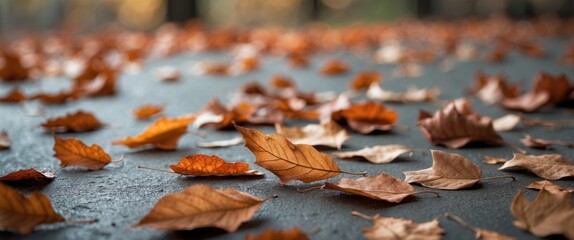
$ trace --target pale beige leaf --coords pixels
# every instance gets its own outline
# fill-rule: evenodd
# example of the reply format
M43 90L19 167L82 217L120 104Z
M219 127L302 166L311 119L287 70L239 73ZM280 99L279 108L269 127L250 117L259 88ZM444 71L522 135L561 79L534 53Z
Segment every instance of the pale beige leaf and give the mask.
M507 160L503 158L501 158L489 156L484 155L483 157L484 161L483 162L490 165L494 165L507 162Z
M371 217L357 212L352 212L353 214L372 221L374 222L373 226L367 228L363 228L364 238L370 240L378 240L385 239L394 240L398 239L405 240L418 240L422 239L429 240L440 240L445 231L440 227L438 219L434 219L428 222L420 223L416 223L411 220L407 220L399 218L383 217L377 214L377 215Z
M191 230L203 227L215 227L223 229L229 232L235 232L242 223L250 219L256 211L265 201L249 194L232 189L220 190L214 189L206 185L193 185L180 192L166 195L159 200L151 211L133 227L148 227L163 230Z
M506 115L501 117L493 120L493 126L494 130L498 132L505 131L509 131L514 129L522 119L522 115L512 114L508 114Z
M385 90L380 87L378 83L370 84L367 94L367 98L378 100L385 102L408 103L416 103L432 101L436 100L441 91L439 88L424 88L420 89L415 86L409 87L406 92L397 92Z
M440 189L454 190L469 187L477 183L481 178L481 171L478 166L464 157L458 154L450 153L436 150L432 150L433 165L431 168L415 171L409 171L403 172L406 177L405 181L408 183L418 183L426 187Z
M336 190L364 196L372 199L388 201L388 202L399 203L407 197L417 193L417 191L409 184L388 174L379 174L379 175L368 177L362 177L357 179L343 178L334 184L332 183L326 182L323 188Z
M379 164L380 163L388 163L392 161L402 154L407 153L413 152L414 150L405 146L392 144L393 145L380 145L371 147L367 147L356 151L338 152L334 152L333 155L340 158L345 158L362 157L373 163Z
M561 178L574 176L574 163L571 161L566 159L561 155L557 154L537 155L526 155L518 153L515 153L513 159L507 161L504 165L499 168L499 170L502 170L514 167L522 167L526 168L534 173L538 176L545 179L552 180L556 180Z
M564 192L568 192L570 193L574 192L574 188L571 188L558 185L546 180L541 180L543 181L536 181L527 186L526 187L526 188L533 189L537 189L539 190L543 188L543 187L548 191L552 193Z
M302 128L294 127L285 127L280 124L276 124L275 126L277 133L285 137L294 144L305 144L315 146L326 146L340 149L344 142L350 138L350 137L346 130L333 121L329 121L321 124L310 124Z
M227 139L229 140L224 140L209 142L205 142L197 143L197 146L204 148L216 148L227 147L237 145L243 143L243 137L236 137L238 138Z
M509 236L504 235L500 233L493 231L480 228L477 227L468 223L461 218L457 216L450 213L446 213L446 217L460 224L466 228L474 232L475 232L475 236L477 239L488 240L515 240L516 238Z

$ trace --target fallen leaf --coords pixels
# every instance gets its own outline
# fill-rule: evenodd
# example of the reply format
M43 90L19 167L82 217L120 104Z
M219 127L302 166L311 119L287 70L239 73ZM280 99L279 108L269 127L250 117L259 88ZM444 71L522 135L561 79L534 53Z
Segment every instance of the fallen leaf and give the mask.
M206 74L223 76L230 75L231 73L231 65L228 63L211 62L203 61L204 62L200 62L196 63L193 67L194 71L198 74Z
M84 97L93 97L114 95L116 92L117 72L107 65L104 59L100 59L99 57L94 57L88 61L83 72L81 73L73 79L72 92L76 95Z
M402 154L412 152L415 150L402 145L398 145L392 144L390 145L379 145L371 147L367 147L356 151L338 152L334 152L333 155L340 158L345 158L362 157L371 162L377 164L384 163L388 163L392 161Z
M245 103L241 103L229 108L221 104L218 99L213 99L198 112L197 112L193 127L198 128L205 126L212 127L216 129L224 129L232 126L232 122L235 122L239 124L243 123L262 124L281 122L283 118L281 114L272 114L275 113L273 109L257 108L250 104ZM256 114L263 112L262 116ZM270 110L266 112L261 110Z
M443 145L452 148L460 148L472 142L484 142L498 145L503 144L503 140L501 136L496 133L493 127L492 120L488 117L479 116L471 110L467 99L460 99L449 103L430 117L430 113L423 112L418 121L417 124L428 140L435 145Z
M555 105L567 100L572 89L567 76L563 74L556 76L541 72L536 76L532 87L530 91L523 95L515 98L510 98L503 101L502 106L510 110L516 110L526 112L533 112L546 105Z
M481 72L479 72L476 74L474 86L470 89L470 93L477 96L480 100L489 105L499 102L507 98L514 98L518 96L520 92L520 85L513 85L508 83L506 78L503 74L493 75L488 75Z
M294 180L299 180L306 183L317 181L330 178L342 173L355 174L359 174L363 175L363 173L353 173L340 170L333 159L326 154L318 151L312 146L304 144L300 144L294 145L281 135L273 134L265 135L259 131L234 125L235 127L242 135L246 143L246 147L255 155L256 159L255 163L260 166L272 172L279 177L282 184L286 184Z
M288 230L279 230L269 229L264 231L258 235L250 235L250 234L245 237L245 240L306 240L308 239L307 235L298 228L294 227Z
M0 60L2 63L0 66L0 79L6 81L11 82L25 80L30 77L30 68L24 67L21 60L21 55L13 51L3 48L0 54Z
M382 74L377 72L371 71L365 71L358 73L355 77L351 82L349 87L353 90L365 90L369 89L371 85L375 85L377 86L381 83L382 79Z
M277 133L287 138L292 144L305 144L315 146L326 146L340 149L344 142L350 138L350 137L346 130L333 121L319 124L310 124L302 128L294 127L285 127L279 124L275 125Z
M209 142L197 143L197 146L204 148L214 148L227 147L237 145L243 143L243 137L236 137L238 138L227 139L229 140L224 140Z
M401 77L408 78L412 78L419 77L423 74L424 70L423 66L421 64L417 63L404 63L406 64L401 64L394 69L393 69L392 73L392 77L395 78L403 78Z
M295 82L291 79L285 76L279 75L274 75L270 81L270 85L279 88L295 88L296 86Z
M41 124L42 127L48 131L55 132L86 132L96 130L104 126L104 124L97 119L91 112L78 111L74 113L70 113L60 117L56 117L48 119Z
M520 115L512 114L508 114L506 115L501 117L493 120L493 126L494 130L498 132L507 131L513 130L518 124L522 120L522 116Z
M16 87L11 90L5 95L1 97L0 98L0 102L3 103L18 103L24 101L25 101L28 99L26 95L17 87Z
M25 169L12 172L3 176L0 176L0 181L20 181L36 179L45 179L50 180L54 178L56 178L55 177L54 173L46 171L42 172L39 171L33 168L29 168L31 169Z
M321 69L321 73L324 75L332 75L343 74L347 72L349 68L349 66L345 63L339 60L330 60L326 62L325 62L322 68Z
M475 232L475 236L477 239L490 240L515 240L516 238L509 236L504 235L500 233L494 231L482 229L472 225L468 223L459 217L451 214L449 213L445 213L446 217L460 224L464 227L474 232Z
M148 214L137 223L133 227L148 227L163 230L191 230L204 227L215 227L223 229L229 232L235 232L242 223L250 219L256 211L267 199L260 199L249 194L232 189L220 190L214 189L209 186L200 184L191 186L180 192L166 195L159 200Z
M39 192L34 192L28 197L26 197L20 193L4 184L0 183L0 228L10 229L21 234L29 234L37 226L41 224L49 224L67 221L60 214L56 213L51 204L50 200L43 194Z
M483 162L490 165L494 165L507 162L507 160L503 158L494 157L483 155L484 160Z
M71 100L76 97L73 92L72 92L66 90L56 93L41 93L30 96L29 99L37 100L45 104L63 104Z
M332 118L337 121L345 119L350 128L362 134L367 134L376 130L383 131L390 131L393 127L399 117L395 110L386 109L384 105L371 101L360 103L352 104L347 108L333 113Z
M497 63L501 62L505 60L507 55L508 49L506 46L500 44L495 47L488 53L486 57L486 61L493 63Z
M526 187L526 188L531 189L535 189L540 190L544 188L548 191L553 194L561 192L565 192L572 193L574 192L574 188L571 188L558 185L551 182L547 180L544 180L540 181L536 181L527 186Z
M239 162L229 163L215 155L208 156L201 154L195 154L182 158L177 164L168 166L175 172L183 175L202 176L229 176L252 175L262 175L262 173L254 170L249 170L249 164Z
M514 157L498 169L501 170L507 169L513 167L522 167L526 168L531 171L538 176L545 179L550 180L556 180L561 178L574 176L574 164L572 161L565 159L562 155L558 154L534 155L526 155L518 153L514 153Z
M384 102L407 103L416 103L432 101L436 100L441 91L439 88L426 88L420 89L415 86L408 88L406 92L398 92L383 90L378 84L374 84L369 87L367 93L367 97L371 99L379 100Z
M112 162L112 158L98 145L94 144L89 147L79 140L74 138L63 139L56 136L54 136L55 143L53 149L55 153L54 157L58 158L61 162L61 166L75 166L84 167L93 170L97 170L101 169L108 164Z
M570 148L574 148L574 143L570 142L563 141L557 140L550 140L532 137L531 135L527 134L525 134L520 140L524 145L529 147L546 149L550 147L552 145L561 145L566 146Z
M544 186L533 201L528 201L521 191L514 197L511 207L511 211L516 219L513 223L517 228L529 231L536 236L543 237L555 234L564 234L572 229L565 228L565 226L571 226L574 219L574 208L572 204L572 193L566 192L557 192L553 193L547 190Z
M156 105L146 104L148 105L143 105L135 109L133 112L136 118L141 120L148 119L163 112L165 108L163 105Z
M162 67L157 67L155 70L155 74L161 82L162 81L169 82L173 82L178 81L181 77L181 73L177 68L170 66L160 66Z
M417 239L440 240L445 231L441 228L437 219L433 219L432 221L421 223L416 223L411 220L407 220L399 218L383 217L379 215L369 216L359 212L353 211L352 214L374 222L373 226L367 228L363 228L364 237L368 240L393 239L411 239L413 240Z
M11 142L8 133L5 131L0 131L0 150L9 149L11 145Z
M114 141L113 144L125 145L131 148L147 145L151 145L160 149L167 150L175 150L177 147L177 143L180 137L187 132L188 125L194 121L194 117L170 118L162 117L146 128L143 132L136 136Z
M508 176L504 176L485 178L481 178L482 174L480 169L478 166L461 155L437 150L431 150L433 165L431 168L415 171L407 171L403 172L406 177L405 182L410 183L418 183L426 187L438 189L454 190L466 188L474 185L482 180L488 180L502 178L515 178Z

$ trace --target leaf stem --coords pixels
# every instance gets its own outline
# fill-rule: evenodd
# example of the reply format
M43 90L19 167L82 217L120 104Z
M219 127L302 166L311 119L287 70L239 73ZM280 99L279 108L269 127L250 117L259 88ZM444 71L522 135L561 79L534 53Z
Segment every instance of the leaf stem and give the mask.
M481 178L480 180L484 181L485 180L493 180L506 178L510 178L514 181L516 180L515 177L508 175L504 175L506 176L499 176L491 177Z
M297 188L296 190L301 193L307 192L312 190L323 189L324 186L325 188L325 185L320 185L318 186L310 187L305 189L301 189Z
M367 220L374 221L374 218L371 216L369 216L363 213L356 211L352 211L351 213L352 215L360 217Z
M65 222L72 223L84 224L85 223L94 223L99 221L98 219L94 218L92 219L65 219Z
M67 166L61 166L57 169L55 169L57 170L52 173L55 175L57 174L55 173L57 173L61 170Z
M477 227L470 224L465 221L461 218L448 212L444 214L447 218L452 220L458 223L464 227L475 232L479 231Z
M423 191L418 191L413 194L423 194L427 193L434 194L436 198L437 197L440 197L439 192L427 190Z
M120 158L116 160L113 160L111 161L112 163L123 162L124 160L125 155L123 153Z
M360 172L354 172L340 171L340 173L343 173L353 175L358 175L367 176L368 173L366 171Z
M159 169L151 168L143 166L139 166L138 164L137 168L140 168L150 170L169 173L176 174L180 174L172 171L170 171Z
M273 195L265 197L263 200L264 201L266 201L272 198L278 198L278 195L274 194Z

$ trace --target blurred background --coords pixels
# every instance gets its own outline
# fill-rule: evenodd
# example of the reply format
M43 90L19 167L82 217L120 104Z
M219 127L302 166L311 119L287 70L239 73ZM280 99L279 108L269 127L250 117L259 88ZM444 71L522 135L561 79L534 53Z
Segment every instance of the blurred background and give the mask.
M479 18L501 13L515 19L526 19L536 17L572 17L574 10L574 1L568 0L282 0L278 1L260 0L1 0L0 5L0 32L49 30L63 27L85 31L94 30L112 23L117 23L128 29L145 31L154 29L166 22L185 22L191 19L201 19L207 26L220 27L279 26L293 28L314 22L320 22L335 26L342 26L351 24L378 21L389 21L406 18L452 19L463 17L475 17Z

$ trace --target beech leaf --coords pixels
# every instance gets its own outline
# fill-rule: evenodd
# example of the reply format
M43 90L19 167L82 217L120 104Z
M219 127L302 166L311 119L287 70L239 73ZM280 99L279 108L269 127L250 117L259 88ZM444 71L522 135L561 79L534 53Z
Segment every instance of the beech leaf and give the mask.
M201 154L195 154L182 158L177 164L168 166L175 172L183 175L202 176L230 176L253 175L262 175L262 173L254 170L249 170L249 164L238 162L229 163L222 159L214 155L209 156Z
M317 181L330 178L342 173L355 174L363 175L367 173L358 173L348 172L340 170L333 159L326 154L318 151L310 145L302 144L294 144L290 142L283 136L275 134L266 135L259 131L234 125L235 127L242 135L245 141L245 145L256 157L256 164L272 172L279 177L282 184L286 184L294 180L299 180L306 183Z
M190 117L172 118L162 117L146 128L143 132L136 136L114 141L113 144L118 144L125 145L131 148L147 145L151 145L160 149L167 150L175 150L177 147L177 143L180 137L187 132L188 125L194 121L194 117Z
M247 193L238 191L233 189L219 190L206 185L199 184L191 186L180 192L164 195L155 205L151 211L133 227L146 227L164 230L191 230L204 227L215 227L223 229L229 232L235 232L242 223L249 220L257 210L267 199L260 199Z
M527 186L526 187L526 188L531 189L535 189L540 190L544 188L551 193L566 192L572 193L574 192L574 188L571 188L558 185L546 180L541 180L543 181L536 181Z
M93 170L97 170L101 169L108 164L112 162L112 158L98 145L94 144L89 147L80 140L73 138L64 139L54 136L55 143L53 149L55 153L54 157L58 158L61 162L61 166L75 166L84 167Z
M307 235L298 228L294 227L288 230L279 230L269 229L264 231L258 235L247 235L244 240L306 240L308 239Z
M364 237L368 240L393 239L417 239L440 240L445 231L441 228L437 219L422 223L416 223L411 220L406 220L401 218L383 217L379 215L369 216L359 212L353 211L352 214L373 222L373 226L367 228L363 228Z
M64 116L52 118L48 119L41 124L42 127L48 131L55 132L86 132L96 130L104 126L92 113L81 111L76 111L78 112L68 114Z
M0 176L0 181L4 181L8 182L13 181L20 181L31 180L36 179L34 180L42 179L51 180L55 178L55 177L54 173L46 171L42 172L39 171L33 168L29 168L31 169L24 169L13 172L10 173L3 176Z
M571 161L558 154L534 155L526 155L518 153L514 153L514 157L498 169L503 170L514 167L521 167L526 168L531 171L538 176L545 179L550 180L556 180L561 178L574 176L574 163Z
M329 121L321 124L310 124L302 128L294 127L285 127L280 124L276 124L275 126L277 133L285 137L294 144L306 144L314 146L326 146L340 149L344 142L350 138L350 137L346 130L333 121Z
M238 138L227 139L229 140L224 140L209 142L205 142L197 143L197 146L204 148L214 148L227 147L237 145L243 143L243 137L236 137Z
M362 157L371 162L377 164L384 163L388 163L392 161L402 154L407 153L411 153L415 150L402 145L396 145L392 144L390 145L379 145L371 147L367 147L356 151L338 152L334 152L333 155L340 158L345 158Z

